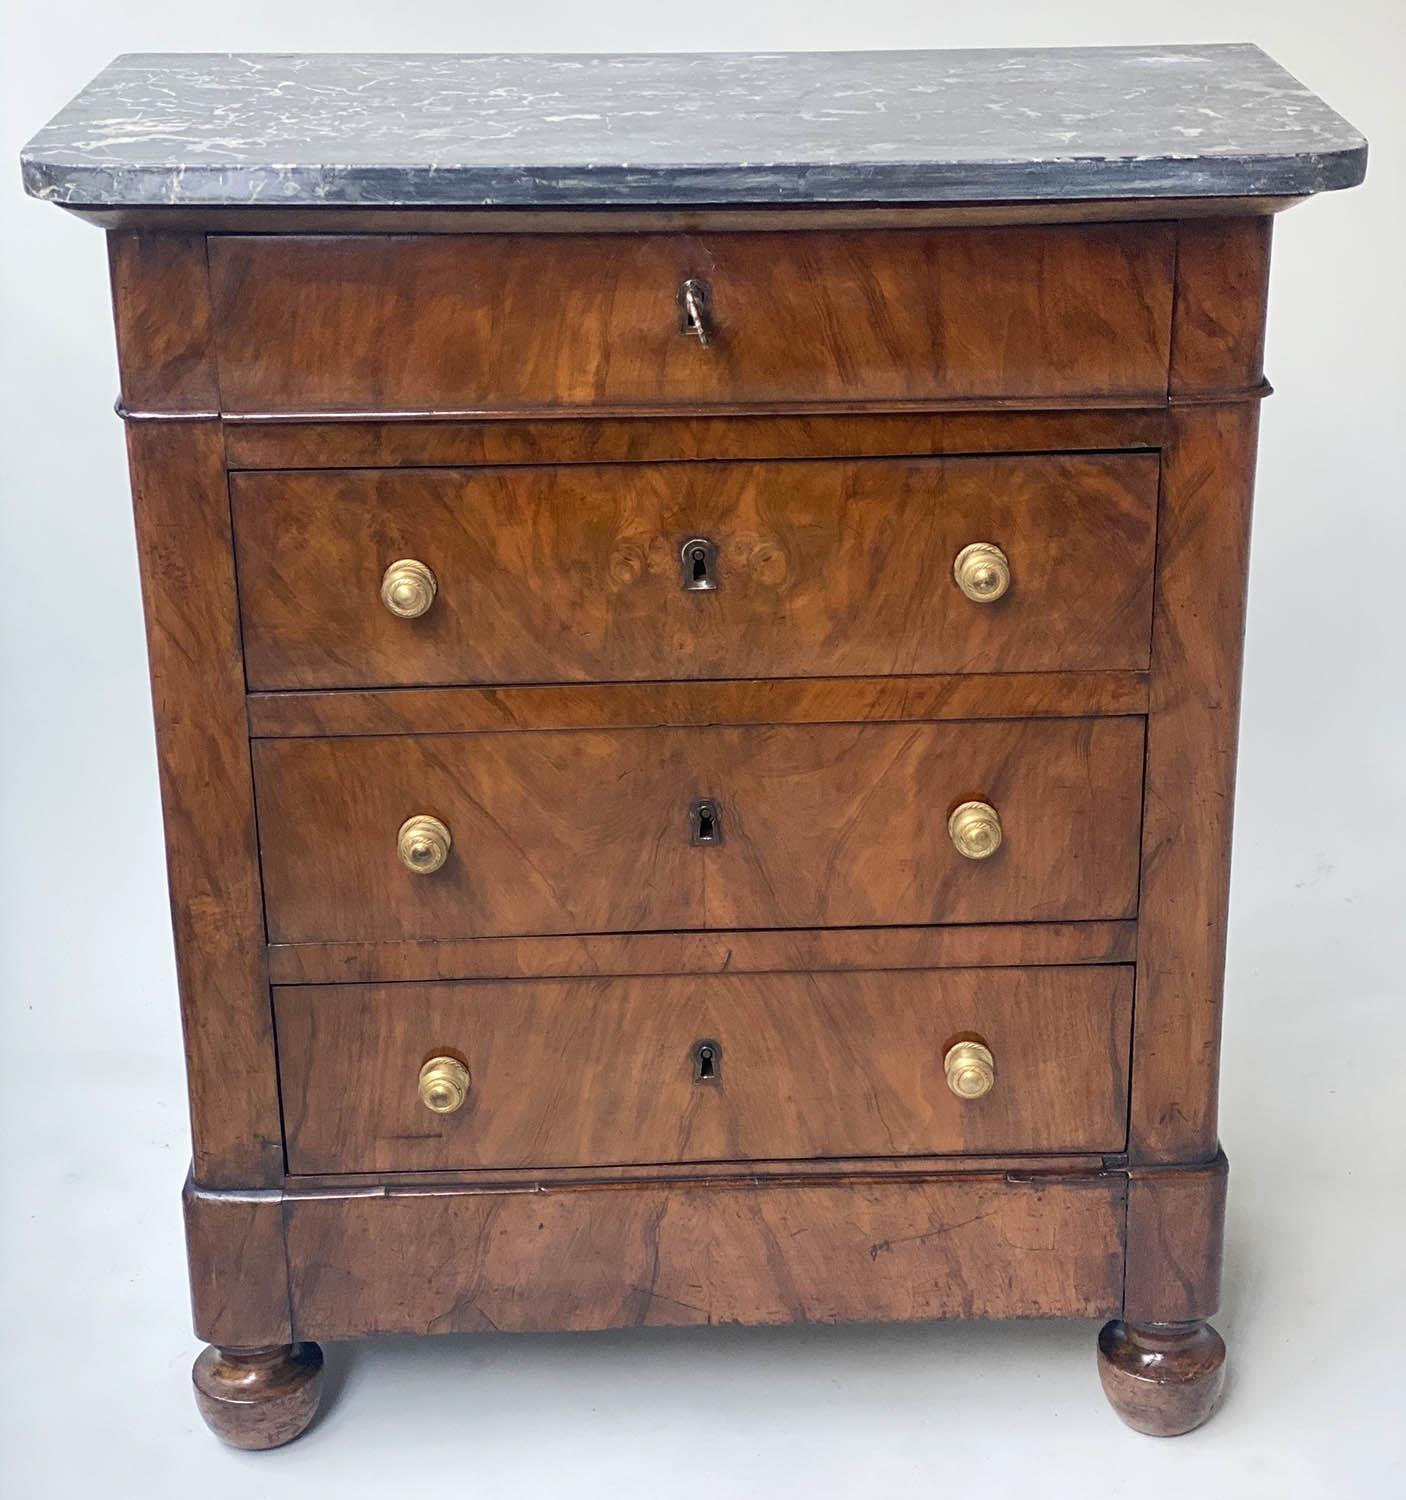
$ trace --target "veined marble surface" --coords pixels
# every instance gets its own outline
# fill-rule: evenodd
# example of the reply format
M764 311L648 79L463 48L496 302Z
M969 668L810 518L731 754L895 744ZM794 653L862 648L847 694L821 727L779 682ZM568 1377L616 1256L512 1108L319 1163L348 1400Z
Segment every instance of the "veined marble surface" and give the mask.
M1303 194L1355 185L1365 172L1366 142L1351 126L1253 45L844 53L556 55L137 54L119 57L33 138L20 157L28 193L77 208L178 205L375 206L786 204L850 201L888 203Z

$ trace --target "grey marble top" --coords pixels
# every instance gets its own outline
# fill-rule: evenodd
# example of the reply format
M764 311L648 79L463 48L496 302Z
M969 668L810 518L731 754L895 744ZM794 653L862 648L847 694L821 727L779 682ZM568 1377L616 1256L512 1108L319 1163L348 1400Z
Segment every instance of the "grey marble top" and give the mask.
M21 154L26 191L75 208L181 205L271 206L664 205L945 202L1303 194L1355 185L1364 175L1367 144L1351 126L1253 45L904 52L614 55L376 55L144 54L119 57L33 138Z

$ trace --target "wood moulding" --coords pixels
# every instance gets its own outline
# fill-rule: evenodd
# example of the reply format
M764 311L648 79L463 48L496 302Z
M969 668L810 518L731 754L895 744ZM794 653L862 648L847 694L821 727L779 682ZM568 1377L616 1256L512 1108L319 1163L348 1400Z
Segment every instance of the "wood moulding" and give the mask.
M1145 408L1116 407L1105 410L961 410L900 412L867 410L862 416L808 413L779 416L773 413L729 416L675 411L655 417L548 418L438 421L425 419L247 423L224 420L226 459L231 469L555 464L722 459L869 457L979 453L1093 452L1156 449L1163 441L1169 414L1164 404Z
M732 725L821 724L1122 716L1146 713L1149 677L1143 672L1103 671L1060 673L960 674L908 677L826 678L648 683L522 685L492 688L450 687L253 692L246 700L252 738L488 733L502 731L616 729Z
M857 969L917 969L990 965L1107 964L1131 962L1137 953L1135 920L900 928L862 928L797 931L717 931L383 943L370 942L277 944L268 949L271 980L280 984L573 977L593 974L631 976L678 973L823 972Z
M367 1174L302 1174L286 1178L286 1193L300 1198L423 1195L511 1191L530 1192L569 1187L619 1187L680 1183L745 1185L884 1180L1001 1178L1012 1184L1103 1181L1124 1171L1125 1157L1120 1154L908 1156L782 1159L526 1169L429 1170Z
M306 409L230 410L221 413L230 429L291 425L334 428L379 423L466 424L484 422L536 423L631 422L678 419L775 419L960 416L1158 411L1168 405L1165 392L1104 394L1082 391L1066 396L983 396L909 399L867 398L816 400L695 400L687 397L667 402L547 402L500 406L310 407ZM135 420L176 414L126 408L126 415Z
M1275 215L1304 200L1298 197L1259 196L1234 198L1096 199L1085 201L1024 201L989 204L923 204L880 206L849 203L806 207L750 205L727 208L588 208L571 210L466 208L282 208L191 206L90 208L58 205L101 228L205 234L271 231L286 233L554 233L729 232L740 231L793 232L820 228L890 229L994 226L1003 224L1090 223Z
M334 455L340 450L348 456L322 459L329 466L356 463L357 443L417 440L428 449L459 443L463 452L475 441L486 441L485 426L500 430L492 436L550 444L549 429L556 426L563 451L585 423L609 429L686 423L695 430L713 424L809 424L822 433L854 418L877 425L868 446L838 446L836 454L971 452L996 451L969 425L967 441L944 447L909 443L876 448L871 441L904 420L915 433L924 420L935 434L944 418L951 433L960 419L1070 417L1069 440L1049 442L1037 451L1073 450L1084 444L1097 449L1154 446L1158 415L1178 406L1262 401L1273 394L1273 385L1262 379L1252 384L1154 396L1141 400L1093 395L1049 400L982 398L943 402L845 402L765 405L534 407L496 409L312 410L302 413L239 413L220 410L134 407L118 396L113 412L125 422L218 421L225 424L232 468L310 467L297 461L316 443ZM1132 430L1089 443L1093 429L1084 418L1142 419ZM686 461L690 455L661 441L647 456L660 460ZM567 450L552 458L527 458L525 462L600 462L600 457L575 458ZM478 458L471 455L420 462L513 462L504 457ZM825 456L813 446L776 456ZM741 451L721 456L761 456Z

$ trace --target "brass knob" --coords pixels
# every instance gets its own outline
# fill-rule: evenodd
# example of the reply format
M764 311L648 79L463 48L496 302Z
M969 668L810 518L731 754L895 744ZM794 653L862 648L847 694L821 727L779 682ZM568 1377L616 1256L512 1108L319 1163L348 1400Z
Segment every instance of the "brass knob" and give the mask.
M462 1062L451 1056L436 1056L426 1061L419 1072L418 1089L420 1101L430 1111L440 1114L452 1113L463 1106L471 1083L469 1071Z
M976 603L991 603L1002 597L1010 587L1011 573L1008 559L1000 547L988 542L975 542L963 547L954 560L953 573L957 585L966 597Z
M390 564L383 575L380 591L381 602L391 614L403 620L421 617L431 608L437 593L437 580L429 567L416 559L401 559Z
M995 1067L993 1053L983 1044L976 1041L961 1041L949 1048L944 1059L944 1068L948 1087L953 1094L962 1099L975 1099L988 1094L995 1084Z
M449 828L437 818L427 815L416 815L406 820L399 829L397 839L398 856L407 869L417 874L428 875L438 871L446 862L452 846L452 839Z
M949 835L957 852L967 859L978 860L988 858L1000 848L1003 836L1001 821L997 810L987 802L969 801L961 804L953 810L948 821Z

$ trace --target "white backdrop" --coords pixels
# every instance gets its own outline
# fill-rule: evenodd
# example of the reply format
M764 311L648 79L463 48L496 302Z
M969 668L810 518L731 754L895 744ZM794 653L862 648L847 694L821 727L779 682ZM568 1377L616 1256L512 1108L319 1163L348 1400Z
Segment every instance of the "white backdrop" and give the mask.
M903 1495L961 1489L1039 1495L1376 1496L1402 1494L1403 1132L1406 654L1402 229L1406 122L1399 81L1406 26L1403 0L1182 0L1175 6L1120 0L1003 0L962 8L929 0L712 0L688 7L641 0L340 4L309 0L245 0L228 14L184 0L3 0L3 253L0 640L0 1114L6 1177L0 1233L6 1335L0 1348L0 1487L24 1497L293 1495L312 1483L343 1496L407 1493L432 1473L481 1496ZM220 1451L198 1425L185 1385L191 1356L177 1197L188 1149L142 632L101 234L18 193L21 143L117 52L155 50L646 50L1048 45L1256 40L1363 130L1373 145L1366 188L1313 200L1277 222L1267 365L1280 391L1265 407L1250 608L1227 1003L1222 1133L1233 1165L1224 1331L1234 1371L1226 1410L1202 1433L1161 1446L1121 1430L1096 1389L1091 1325L1033 1325L394 1342L330 1356L331 1412L305 1440L275 1456Z

